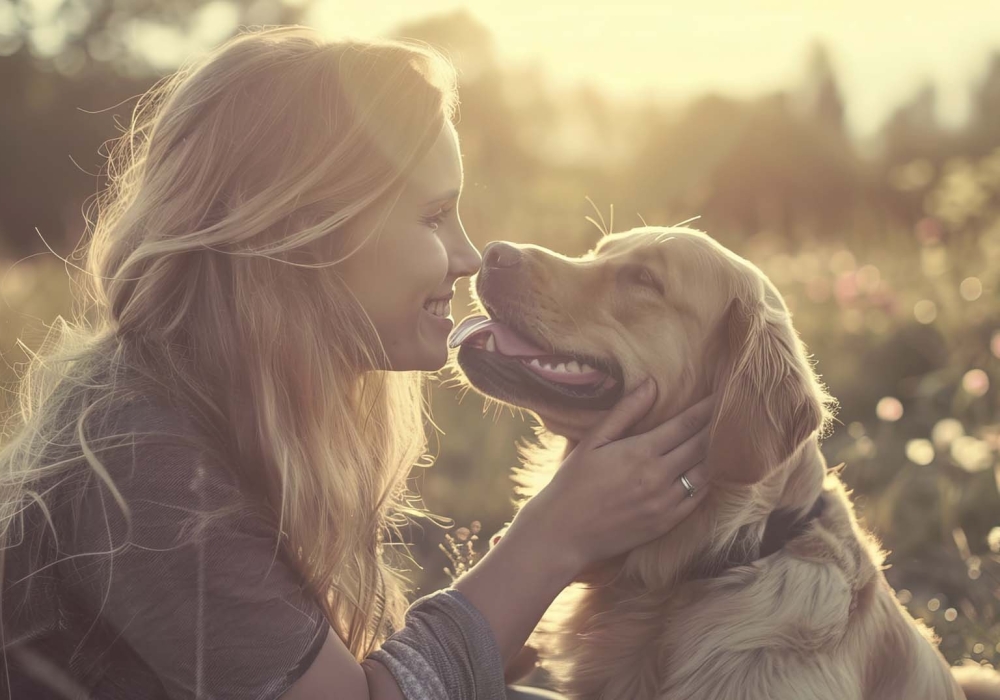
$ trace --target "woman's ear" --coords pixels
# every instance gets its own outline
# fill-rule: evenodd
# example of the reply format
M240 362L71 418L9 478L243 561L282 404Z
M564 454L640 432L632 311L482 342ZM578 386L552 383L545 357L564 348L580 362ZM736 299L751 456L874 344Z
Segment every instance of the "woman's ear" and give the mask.
M751 302L736 298L728 309L722 332L722 362L716 385L719 399L712 425L707 461L709 473L720 480L745 484L757 483L786 460L813 432L822 427L827 416L826 405L827 397L806 358L803 346L792 326L785 306L774 291L777 308L771 308L763 299Z

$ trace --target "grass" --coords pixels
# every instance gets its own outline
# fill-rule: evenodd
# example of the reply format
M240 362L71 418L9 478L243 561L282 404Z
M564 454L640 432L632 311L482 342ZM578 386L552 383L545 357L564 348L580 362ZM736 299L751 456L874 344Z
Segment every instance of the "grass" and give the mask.
M1000 213L990 203L1000 191L1000 151L980 159L954 164L927 186L927 216L908 230L881 232L875 237L848 231L838 240L795 244L772 231L725 243L760 266L778 284L794 314L794 320L832 394L840 401L839 422L823 448L830 464L846 463L843 473L863 521L891 552L887 577L910 612L929 623L942 638L942 650L951 663L967 657L991 666L1000 660L1000 514L998 452L1000 448ZM479 529L458 530L452 535L432 527L414 533L413 552L423 569L412 572L420 592L440 587L475 561L474 546L481 530L492 535L512 514L509 470L516 462L516 443L533 435L530 423L517 412L482 413L482 401L443 382L432 390L433 417L445 433L436 446L437 463L432 470L419 470L419 488L429 509L461 523L480 522ZM68 288L62 263L47 255L1 265L0 348L5 361L0 378L7 387L14 380L15 361L23 361L16 338L36 348L45 323L69 309ZM537 243L564 250L558 238L538 237Z

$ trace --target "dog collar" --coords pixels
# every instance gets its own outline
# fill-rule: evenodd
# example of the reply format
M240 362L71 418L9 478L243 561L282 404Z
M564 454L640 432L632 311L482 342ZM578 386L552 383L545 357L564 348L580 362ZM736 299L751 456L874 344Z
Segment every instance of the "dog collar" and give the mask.
M803 534L811 523L823 513L826 504L824 494L821 493L807 513L797 517L795 511L787 509L777 509L769 515L759 542L753 536L754 525L744 525L739 531L725 559L696 572L695 578L713 578L734 567L748 565L779 551L791 541Z
M808 525L822 514L825 507L825 500L822 493L817 499L811 509L801 518L796 519L793 512L783 509L772 512L767 521L761 543L758 558L763 558L780 550L790 541L803 534Z

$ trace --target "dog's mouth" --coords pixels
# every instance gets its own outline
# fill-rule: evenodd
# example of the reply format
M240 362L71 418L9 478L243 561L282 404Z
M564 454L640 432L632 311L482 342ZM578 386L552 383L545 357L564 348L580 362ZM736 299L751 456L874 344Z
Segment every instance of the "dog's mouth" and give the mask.
M485 315L474 315L463 320L453 331L449 344L452 348L461 346L458 355L459 365L475 387L496 398L520 405L526 402L539 401L549 405L571 408L601 410L611 408L623 394L623 373L617 362L585 354L548 347L548 343L534 338L532 334L512 320L500 321Z

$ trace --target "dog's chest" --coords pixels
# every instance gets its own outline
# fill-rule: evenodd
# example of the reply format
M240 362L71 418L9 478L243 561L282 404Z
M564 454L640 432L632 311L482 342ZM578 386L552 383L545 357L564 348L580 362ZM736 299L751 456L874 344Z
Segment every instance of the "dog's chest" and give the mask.
M565 662L560 674L571 697L607 700L715 700L722 698L797 700L806 697L852 700L861 698L860 669L846 668L833 651L846 632L852 590L843 577L831 567L790 557L778 557L764 573L757 567L742 567L714 580L689 582L664 595L618 596L595 592L579 601L573 616L567 619L561 645ZM842 671L832 677L827 670L838 666Z

